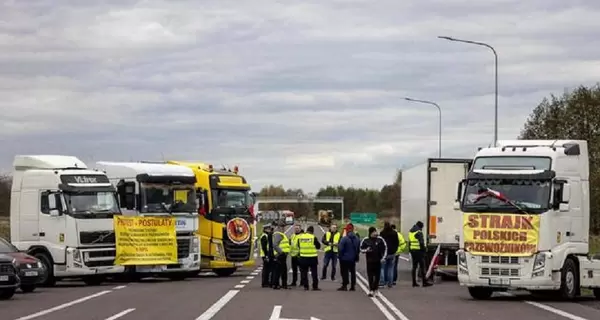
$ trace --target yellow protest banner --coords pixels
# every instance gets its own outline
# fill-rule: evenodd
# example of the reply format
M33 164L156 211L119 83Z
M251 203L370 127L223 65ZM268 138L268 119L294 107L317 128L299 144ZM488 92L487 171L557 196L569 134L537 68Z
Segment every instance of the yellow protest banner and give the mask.
M513 256L530 256L537 252L539 237L540 217L535 215L485 213L475 214L466 212L463 216L463 228L464 246L465 250L473 254L478 255Z
M116 237L116 253L115 264L124 266L129 265L154 265L177 264L177 256L176 223L175 217L136 217L114 216L113 220Z

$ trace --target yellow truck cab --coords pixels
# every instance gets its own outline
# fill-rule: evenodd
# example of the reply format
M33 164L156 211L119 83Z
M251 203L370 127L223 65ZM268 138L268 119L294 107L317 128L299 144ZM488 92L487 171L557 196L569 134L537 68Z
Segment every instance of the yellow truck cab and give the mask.
M250 192L250 186L244 177L238 174L237 166L232 170L215 170L212 165L201 163L195 163L176 161L166 161L170 164L185 166L191 168L196 176L196 188L199 205L199 233L201 249L201 270L210 269L219 276L224 277L232 275L240 267L249 267L254 266L253 245L253 240L255 236L253 207L253 199Z

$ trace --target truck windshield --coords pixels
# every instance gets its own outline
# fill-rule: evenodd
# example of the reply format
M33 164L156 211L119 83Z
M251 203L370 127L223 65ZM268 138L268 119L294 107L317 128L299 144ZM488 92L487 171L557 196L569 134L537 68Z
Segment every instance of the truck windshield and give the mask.
M197 207L196 194L193 185L180 185L160 184L142 183L140 187L141 200L142 204L141 213L197 213Z
M69 214L70 214L77 218L109 218L116 214L117 215L121 214L117 198L116 193L107 191L97 192L89 191L91 192L80 192L65 192L64 194Z
M212 189L212 205L213 209L209 216L209 219L214 221L223 223L235 217L239 217L245 219L249 219L252 217L250 212L248 210L252 203L252 199L248 190L230 189Z
M462 211L467 212L517 212L521 211L515 205L523 209L529 213L542 213L548 210L550 203L550 193L552 184L550 180L501 179L487 180L478 180L468 180L462 205ZM493 196L487 196L481 197L482 190L490 189L498 192L508 199L512 201L513 205L504 201Z

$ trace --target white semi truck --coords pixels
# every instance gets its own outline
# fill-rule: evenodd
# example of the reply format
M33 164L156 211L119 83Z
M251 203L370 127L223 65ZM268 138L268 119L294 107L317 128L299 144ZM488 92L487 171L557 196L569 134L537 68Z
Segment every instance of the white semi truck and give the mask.
M456 195L456 184L464 179L469 171L472 159L431 158L420 164L402 171L400 227L402 234L406 237L413 226L418 220L424 223L423 231L428 248L426 260L428 264L437 248L440 244L440 257L437 273L443 276L456 277L457 269L456 251L458 250L462 223L462 217L453 211Z
M164 276L173 280L181 280L194 275L200 271L200 251L199 240L197 236L198 226L198 205L194 186L196 179L194 172L189 168L183 166L160 163L136 162L102 162L96 162L96 168L106 173L110 181L117 189L121 209L124 216L172 216L176 218L177 251L178 263L166 265L145 265L126 267L126 273L138 278L146 276ZM186 197L185 201L175 202L177 191L185 191Z
M589 255L589 231L590 213L588 147L586 141L574 140L514 140L510 141L498 141L497 146L480 149L475 156L471 171L459 185L458 197L463 215L463 227L458 260L458 278L461 285L467 287L472 297L476 299L489 299L494 292L516 289L556 296L571 300L580 295L582 288L592 289L596 297L600 299L600 261Z
M25 251L39 259L47 271L42 281L43 285L50 286L63 278L82 278L87 285L99 284L108 276L122 273L125 268L114 265L115 253L115 241L113 223L113 216L121 214L115 190L104 173L88 169L86 165L76 157L53 155L19 155L14 158L14 166L10 212L11 242L18 248Z

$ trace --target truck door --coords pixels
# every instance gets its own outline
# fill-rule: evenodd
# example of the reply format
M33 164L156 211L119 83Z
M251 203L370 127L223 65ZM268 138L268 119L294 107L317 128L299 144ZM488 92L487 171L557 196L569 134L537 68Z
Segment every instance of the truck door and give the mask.
M459 160L447 161L431 159L429 173L429 199L428 214L429 218L428 225L429 236L431 244L454 244L459 245L459 239L461 231L462 215L453 209L456 193L456 187L459 182L466 177L469 169L469 162Z
M66 246L66 236L76 237L70 242L76 243L77 234L66 234L66 205L61 193L57 191L42 191L40 194L40 212L38 230L39 239L51 253L55 263L65 263L65 257L64 251Z

